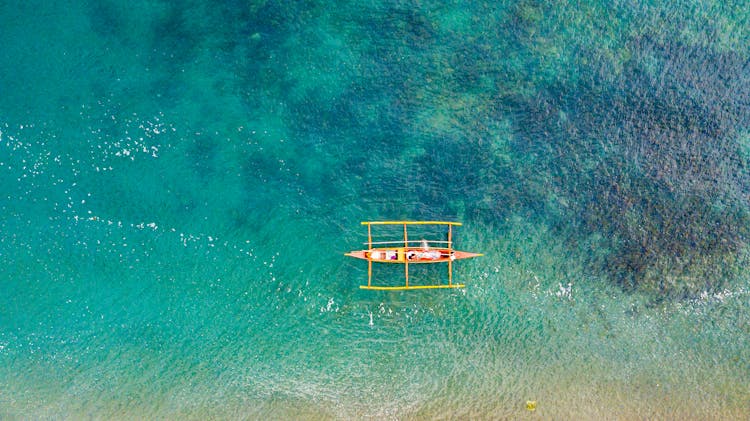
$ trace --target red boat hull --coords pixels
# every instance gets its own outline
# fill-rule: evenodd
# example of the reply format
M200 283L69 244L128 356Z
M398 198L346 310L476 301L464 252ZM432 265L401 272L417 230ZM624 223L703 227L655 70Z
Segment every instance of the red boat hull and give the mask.
M346 255L365 260L369 260L374 262L391 263L439 263L482 256L482 254L447 249L431 248L426 250L418 247L410 248L401 247L397 248L377 248L369 250L352 251Z

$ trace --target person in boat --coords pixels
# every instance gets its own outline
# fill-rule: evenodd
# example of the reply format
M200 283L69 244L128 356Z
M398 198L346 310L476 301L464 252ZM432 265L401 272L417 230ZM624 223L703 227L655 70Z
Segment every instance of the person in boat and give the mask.
M428 250L421 253L421 257L422 259L431 260L435 260L440 259L441 255L441 252L437 250Z
M441 252L437 250L429 250L423 251L411 250L406 253L407 260L436 260L442 258Z
M441 258L442 256L440 251L431 249L427 240L422 238L421 244L423 251L419 254L421 259L426 260L436 260Z

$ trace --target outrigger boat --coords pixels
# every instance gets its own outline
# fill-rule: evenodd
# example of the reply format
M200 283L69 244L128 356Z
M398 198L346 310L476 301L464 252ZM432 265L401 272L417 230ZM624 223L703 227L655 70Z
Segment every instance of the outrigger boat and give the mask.
M367 225L368 233L367 249L349 252L345 255L368 261L368 283L359 288L373 290L402 290L448 288L464 288L464 284L453 283L452 274L452 262L456 260L482 256L482 254L454 250L452 240L453 227L463 225L458 222L428 221L367 221L360 224ZM409 285L409 264L447 263L448 271L448 284ZM405 272L404 285L394 286L380 286L372 284L372 262L383 263L403 264ZM409 240L408 229L410 225L424 225L447 226L447 235L446 240L428 240L424 239L414 240ZM403 238L398 240L373 242L372 225L403 225Z

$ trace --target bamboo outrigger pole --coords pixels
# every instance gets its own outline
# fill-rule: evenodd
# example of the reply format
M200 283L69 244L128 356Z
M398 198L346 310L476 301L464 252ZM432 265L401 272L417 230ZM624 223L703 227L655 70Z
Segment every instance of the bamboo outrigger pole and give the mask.
M448 276L449 286L452 286L452 260L448 260ZM448 246L451 251L453 249L451 241L452 239L452 225L448 224Z
M441 221L362 221L360 225L422 225L451 225L460 226L463 224L459 222Z
M407 259L404 264L405 270L405 285L407 289L409 286L409 282L408 261ZM404 232L404 248L408 247L408 243L407 224L405 223L403 224Z
M371 287L372 269L372 259L368 259L368 287ZM368 250L372 250L372 241L371 226L372 225L368 224Z

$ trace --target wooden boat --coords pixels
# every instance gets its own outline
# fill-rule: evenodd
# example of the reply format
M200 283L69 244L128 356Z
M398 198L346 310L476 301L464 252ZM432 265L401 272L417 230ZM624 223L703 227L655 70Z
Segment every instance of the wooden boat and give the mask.
M453 283L452 274L452 261L481 256L483 254L454 250L452 242L453 227L462 225L457 222L431 221L369 221L361 223L368 226L368 234L367 249L349 252L345 255L368 261L368 284L359 287L363 289L380 290L401 290L447 288L463 288L463 284ZM409 284L409 264L447 263L448 271L448 283L421 285ZM404 285L394 286L377 286L372 283L372 262L381 263L403 264L405 269ZM426 239L409 240L408 229L409 225L424 225L447 226L447 240ZM373 225L403 225L403 239L373 242L372 229Z

